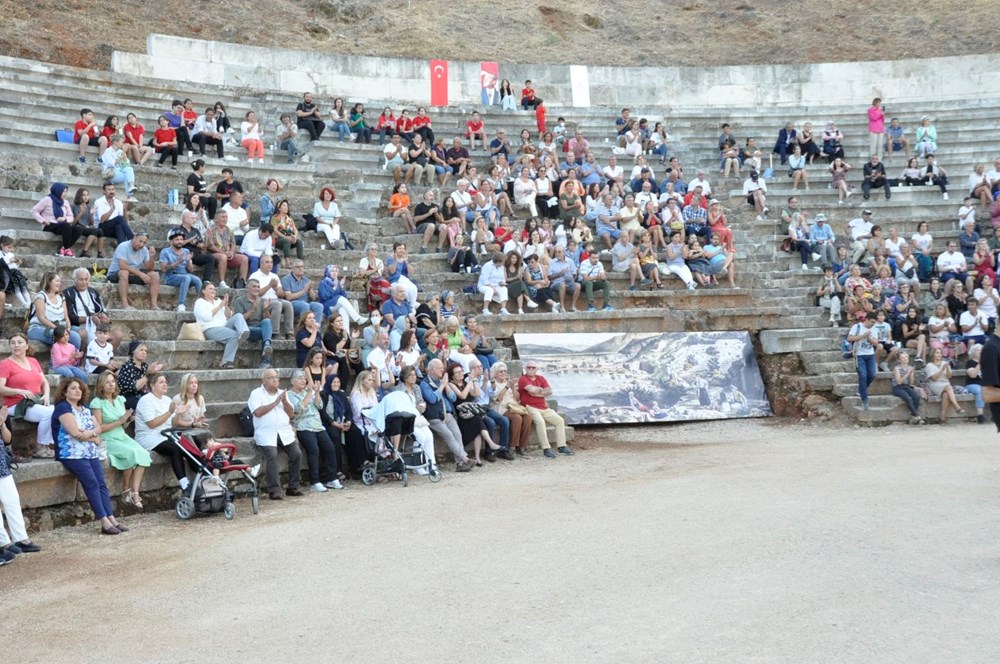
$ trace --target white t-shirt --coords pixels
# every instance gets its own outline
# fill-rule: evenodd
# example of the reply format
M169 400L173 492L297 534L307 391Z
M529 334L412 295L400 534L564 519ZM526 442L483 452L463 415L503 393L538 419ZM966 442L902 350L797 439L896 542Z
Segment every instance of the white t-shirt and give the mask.
M920 233L915 233L911 236L911 240L916 248L922 252L927 252L932 243L932 237L930 233L918 234Z
M383 261L379 258L375 258L375 265L371 267L368 257L366 256L359 260L359 270L366 271L373 267L380 274L384 273L385 267Z
M975 207L963 205L958 209L958 215L959 227L964 226L964 224L970 221L974 223L976 220L976 212Z
M856 355L873 355L875 351L872 341L876 334L872 329L860 322L854 324L847 335L850 336L866 335L854 342L855 352Z
M885 247L886 251L889 255L898 259L902 259L900 248L906 241L902 238L898 238L894 241L890 238L885 238Z
M743 190L743 194L747 195L757 190L767 191L767 187L765 182L762 178L756 181L749 179L744 182Z
M273 246L271 238L260 238L259 229L254 230L246 233L240 246L239 253L249 256L259 257L273 254Z
M276 273L264 273L260 269L248 276L248 280L257 280L261 287L261 299L266 300L272 300L278 298L276 290L280 283L280 279ZM265 294L264 289L270 282L275 287L270 289Z
M975 317L970 311L965 311L960 315L959 323L964 335L969 336L982 336L986 334L984 329L988 327L988 317L981 311L977 311ZM967 331L964 330L967 325L974 326Z
M940 273L955 271L961 271L966 264L964 255L957 251L953 252L945 251L938 256L937 263L937 268Z
M394 157L397 155L397 147L399 150L399 160L405 161L406 148L401 144L397 146L390 142L386 144L383 150L385 158L387 163Z
M997 307L994 297L999 295L996 288L991 288L989 294L984 288L977 288L973 294L979 303L979 312L986 315L988 318L993 317L997 317Z
M102 196L94 202L94 210L99 222L104 215L112 208L112 205L108 202L106 197ZM123 203L119 200L116 197L113 202L115 212L108 218L113 218L124 215L124 211Z
M86 356L85 371L92 374L98 367L91 362L91 358L95 360L99 363L105 365L109 363L114 357L114 346L110 342L106 342L103 347L98 343L96 339L92 339L88 344L86 351Z
M849 222L849 226L851 230L852 240L857 240L861 237L866 236L870 236L873 225L870 221L866 221L860 217L854 219Z
M235 235L242 235L248 232L249 227L248 212L241 207L233 208L228 202L220 208L227 213L227 228Z
M295 433L291 426L289 417L281 403L261 417L253 416L254 438L256 444L263 447L276 447L280 438L282 445L290 445L296 442ZM252 413L262 406L269 405L277 398L279 393L271 394L262 386L255 389L250 393L247 403L248 407Z
M393 376L398 375L399 369L396 364L394 355L391 352L385 351L378 347L374 347L369 353L367 357L367 367L370 369L375 369L379 371L380 381L384 383L390 381L390 371ZM387 367L387 357L390 362Z
M697 186L701 186L703 195L707 197L711 197L712 190L710 185L707 180L701 179L696 177L688 183L688 191L693 191Z
M950 317L944 318L943 319L936 316L931 316L928 320L928 329L930 330L931 326L943 325L944 326L940 331L936 332L930 331L931 338L940 339L947 339L950 334L949 326L954 324L954 320Z
M171 398L165 395L158 398L150 392L140 398L136 407L135 420L135 439L146 451L151 451L158 445L164 441L161 431L171 427L170 418L165 419L161 425L155 428L148 427L148 422L161 416L169 411L171 404Z
M213 315L211 311L222 303L218 298L211 302L200 296L196 301L193 310L196 319L203 331L214 328L227 326L227 319L225 313L225 307L219 307L218 311Z
M994 182L1000 181L1000 170L993 169L995 170L988 171L986 174L992 184Z
M619 164L614 167L608 166L604 167L603 171L605 176L609 179L614 179L618 180L623 176L624 170Z
M259 121L252 125L247 121L241 122L241 129L242 139L247 140L245 139L260 140L262 137L262 133Z

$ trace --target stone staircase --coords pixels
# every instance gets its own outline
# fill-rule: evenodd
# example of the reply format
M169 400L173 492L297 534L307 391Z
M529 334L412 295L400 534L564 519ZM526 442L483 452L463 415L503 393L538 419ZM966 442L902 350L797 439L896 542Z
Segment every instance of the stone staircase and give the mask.
M665 113L660 109L633 108L633 116L664 121L671 136L671 153L679 158L689 179L697 168L704 168L733 230L738 252L737 289L717 288L689 292L671 278L663 291L628 291L626 277L611 273L613 311L557 314L537 312L483 319L499 353L518 373L520 364L512 355L512 335L517 332L745 330L758 335L762 365L778 367L767 378L777 413L796 413L796 401L783 399L783 393L818 393L840 401L848 415L863 423L880 424L905 419L905 408L887 392L887 376L880 374L873 387L872 409L861 412L852 393L853 371L838 355L843 330L831 329L812 299L817 275L800 271L797 258L777 250L784 231L777 214L792 190L784 170L777 165L769 187L770 218L758 222L742 199L740 178L723 179L718 173L716 142L721 122L730 122L738 139L754 136L765 155L784 120L811 121L818 132L827 118L835 120L847 137L848 159L856 168L849 180L858 181L868 143L863 109L830 105L799 108L745 108L718 115L711 109ZM192 97L200 108L221 98L234 120L253 108L272 130L280 113L293 109L298 97L261 90L212 88L179 82L170 90L161 81L0 57L0 148L6 157L0 167L0 232L16 236L26 273L35 284L44 271L56 270L65 275L77 266L105 268L110 260L58 257L56 237L40 231L29 210L55 180L99 191L100 167L94 163L78 164L76 146L55 142L54 131L72 127L82 106L91 107L98 118L135 112L149 131L172 98ZM936 188L898 189L888 203L879 197L864 203L858 193L841 206L828 186L825 162L808 167L812 189L793 192L811 214L824 212L842 238L848 221L870 206L884 229L895 225L906 238L915 231L916 221L927 221L938 243L953 236L965 178L974 162L991 162L994 154L971 129L995 118L993 99L900 106L891 109L912 132L921 114L935 115L940 138L939 161L951 174L953 197L943 202ZM296 215L309 211L321 186L334 186L344 218L341 223L357 248L374 241L384 255L396 239L416 240L405 234L401 223L384 215L392 177L381 169L379 146L339 142L327 133L319 142L305 146L311 161L287 165L284 154L267 153L266 165L208 159L208 179L213 182L223 167L232 167L248 192L261 192L268 177L278 177ZM128 337L148 339L152 358L170 357L172 385L187 370L198 369L221 435L237 433L235 416L243 406L230 395L247 392L257 381L257 351L249 344L238 354L237 369L222 372L202 369L220 353L216 343L174 341L180 324L193 320L192 314L149 310L147 294L130 287L134 309L118 308L116 289L100 286L113 318ZM138 170L139 202L128 205L133 227L148 230L160 247L182 208L166 204L168 190L183 189L188 166L182 158L178 172L146 166ZM571 131L581 129L589 139L600 164L612 154L616 108L574 109L553 107L549 118L564 116ZM443 254L418 255L412 245L412 272L425 294L446 289L458 293L476 277L449 272ZM307 274L318 279L326 262L355 266L363 252L322 250L318 237L306 238ZM513 137L523 128L534 130L533 114L488 109L484 114L488 133L502 127ZM447 138L463 132L470 107L432 109L434 132ZM75 489L55 464L35 462L30 472L62 485L61 499ZM293 365L294 342L275 341L276 362L285 378ZM0 322L2 339L20 327L24 310L13 309ZM479 298L462 294L459 301L463 311L479 312ZM176 304L176 290L163 286L161 300L165 308ZM370 110L397 103L368 99ZM904 166L899 156L889 166L891 176ZM472 155L481 167L489 161L481 151ZM256 196L250 195L252 218L256 219ZM413 188L411 198L416 201L424 189ZM662 166L652 163L658 179L662 179ZM6 341L0 341L0 356L7 352ZM43 362L47 351L35 348Z

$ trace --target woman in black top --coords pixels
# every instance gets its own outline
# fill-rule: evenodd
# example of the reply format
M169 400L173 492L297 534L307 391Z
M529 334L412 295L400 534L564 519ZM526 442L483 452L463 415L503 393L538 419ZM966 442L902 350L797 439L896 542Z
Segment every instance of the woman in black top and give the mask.
M493 462L497 459L494 452L500 449L490 438L482 416L473 414L465 409L474 405L479 394L479 387L470 380L466 379L461 365L456 363L449 363L448 368L449 382L446 389L450 393L447 398L451 400L455 408L457 422L462 435L464 446L473 445L474 455L472 459L476 466L482 466L480 455L484 442L487 447L485 460Z
M323 345L328 364L336 361L338 375L342 385L349 385L352 371L356 374L362 370L360 359L360 353L351 349L351 338L357 338L360 334L360 328L355 328L349 335L345 332L343 316L336 312L328 321L327 329L322 338Z
M307 311L300 317L295 335L296 361L296 368L303 368L308 353L312 348L317 347L322 348L322 335L320 332L320 325L312 311Z
M437 294L433 294L426 302L419 304L416 312L417 324L419 328L427 330L436 328L439 321L439 312L441 296Z
M984 408L985 404L982 395L982 373L979 365L982 354L983 346L975 343L969 351L966 366L967 375L966 376L965 386L966 390L974 395L977 420L979 424L985 423L984 412Z
M324 423L335 447L345 453L346 463L339 466L348 470L350 474L357 476L368 459L367 450L362 433L353 423L353 414L348 396L342 389L342 384L339 376L335 375L331 377L329 387L323 391L323 405L322 414Z
M202 159L197 159L191 163L193 171L187 178L187 198L194 193L198 193L207 211L209 220L214 219L218 206L218 202L214 196L208 193L208 183L205 177L205 161Z
M119 370L118 375L119 394L125 398L126 409L135 409L140 398L148 392L147 374L159 373L164 367L163 363L155 362L151 365L146 362L148 350L146 344L140 340L133 340L129 346L129 358Z

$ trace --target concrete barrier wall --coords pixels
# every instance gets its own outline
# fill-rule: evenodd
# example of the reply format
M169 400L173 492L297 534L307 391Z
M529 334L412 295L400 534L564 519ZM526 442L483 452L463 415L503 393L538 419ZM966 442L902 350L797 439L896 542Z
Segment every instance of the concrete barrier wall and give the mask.
M501 77L510 79L517 92L525 79L533 79L541 97L555 106L655 105L676 108L841 105L867 106L875 95L892 103L982 98L995 95L1000 86L1000 71L995 66L996 54L891 61L689 68L670 67L634 68L500 64ZM339 95L351 100L395 100L428 105L430 97L430 73L428 60L330 54L266 48L153 34L147 37L147 54L113 53L112 70L119 73L164 79L295 93L313 91L324 97ZM479 62L449 62L449 96L452 105L479 104Z

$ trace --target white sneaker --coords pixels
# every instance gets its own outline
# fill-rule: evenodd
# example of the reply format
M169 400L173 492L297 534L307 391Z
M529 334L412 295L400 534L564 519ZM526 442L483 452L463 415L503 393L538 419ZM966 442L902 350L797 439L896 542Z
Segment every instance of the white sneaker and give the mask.
M248 158L247 163L249 164L247 165L252 165L254 161L253 158Z
M318 483L312 484L310 488L312 492L320 493L328 491L327 489L322 483L316 482Z
M551 307L552 314L553 313L558 313L560 309L559 310L559 306L557 303L553 303Z
M264 158L261 157L257 159L259 164L263 164L264 162Z
M326 483L325 486L326 488L331 489L340 490L344 488L343 484L339 480L335 479Z
M804 262L801 266L801 270L804 271L808 271L808 265L805 263Z
M821 258L820 254L814 252L814 253L811 254L811 257L814 262L818 262Z
M185 312L186 308L184 304L178 304L176 310L178 312Z
M539 305L533 301L529 299L527 302L527 305L529 309L534 309L538 307Z
M187 158L190 160L192 158L193 154L194 153L190 150L187 150L186 155L187 153Z
M230 287L223 279L219 285L219 289L224 290L228 290Z
M501 315L509 315L509 311L504 307L502 308L501 309Z
M850 197L853 193L853 191L852 190L848 190L846 193L846 197Z
M492 314L488 308L484 308L482 311L482 315L484 316L488 316Z
M942 196L943 200L949 200L949 196L947 192L944 192Z
M225 155L223 158L224 161L238 161L238 158L232 155Z
M692 291L696 290L696 286L695 282L689 282L687 286L688 290Z
M523 307L518 309L518 314L521 315L525 314L524 313Z

